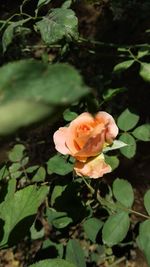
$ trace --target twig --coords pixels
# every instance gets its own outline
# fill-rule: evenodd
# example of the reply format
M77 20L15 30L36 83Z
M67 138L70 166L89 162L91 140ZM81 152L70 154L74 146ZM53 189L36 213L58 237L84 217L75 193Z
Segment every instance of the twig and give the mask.
M146 219L150 219L150 216L146 215L131 209L126 207L121 203L118 205L117 203L113 203L108 200L101 197L100 194L97 193L97 197L96 195L98 202L102 205L103 205L109 208L117 208L121 210L125 211L129 213L133 213L134 214L142 217ZM92 194L93 196L95 192L95 191L93 187L87 182L85 178L83 178L83 180L86 185L89 189Z
M113 263L110 265L107 266L109 267L114 267L123 261L127 260L126 259L126 257L124 255L123 257L117 260Z

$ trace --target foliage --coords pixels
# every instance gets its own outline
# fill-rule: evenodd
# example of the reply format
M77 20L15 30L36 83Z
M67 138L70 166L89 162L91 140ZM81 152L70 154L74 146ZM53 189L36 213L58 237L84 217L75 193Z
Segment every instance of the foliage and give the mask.
M0 75L1 93L3 96L1 100L1 104L0 111L2 115L0 119L1 127L0 133L1 135L13 132L18 128L22 126L26 126L47 116L52 116L54 121L56 120L55 116L56 110L58 107L62 108L76 100L81 97L88 92L88 88L83 85L82 80L80 76L74 68L68 65L62 64L57 64L51 65L33 60L23 60L12 63L9 63L0 68ZM59 76L59 80L57 79L57 75Z
M136 186L135 180L139 178L137 173L143 163L150 157L146 154L150 138L150 119L147 110L147 103L150 99L148 94L150 78L150 48L147 39L142 43L126 42L122 39L117 39L114 29L119 21L118 29L128 18L128 11L133 11L133 7L137 7L137 12L143 22L143 11L148 18L149 2L141 3L142 13L138 1L116 1L110 0L107 7L112 15L113 21L109 25L114 36L107 36L100 34L96 23L96 30L86 33L88 26L88 19L82 19L82 7L87 5L89 10L101 6L101 1L83 1L81 7L77 0L57 1L51 0L39 0L32 6L33 0L25 0L15 4L17 13L9 12L0 21L1 44L0 91L0 137L1 147L7 143L7 151L0 151L0 249L6 249L10 247L16 249L19 243L39 243L39 259L33 252L32 259L27 260L24 266L39 267L58 267L113 266L117 265L117 255L115 249L129 248L127 259L131 256L133 250L138 246L144 254L150 266L150 189L146 190L143 195L144 213L136 209ZM105 164L109 165L112 172L103 178L95 179L88 177L78 177L73 170L76 159L69 155L57 153L54 148L53 135L56 130L69 124L82 113L89 112L94 116L99 111L105 111L113 116L119 129L118 139L106 141L102 150ZM128 172L138 164L134 179L134 184ZM137 15L131 29L136 28ZM102 128L108 127L101 121ZM147 28L142 36L149 33ZM96 137L90 135L91 141ZM45 250L50 254L45 256ZM82 162L87 161L83 156ZM133 217L136 217L136 225Z
M34 264L33 264L28 267L55 267L53 266L58 267L62 267L60 266L65 267L75 267L75 265L72 265L74 264L68 262L61 259L52 259L50 260L44 260Z

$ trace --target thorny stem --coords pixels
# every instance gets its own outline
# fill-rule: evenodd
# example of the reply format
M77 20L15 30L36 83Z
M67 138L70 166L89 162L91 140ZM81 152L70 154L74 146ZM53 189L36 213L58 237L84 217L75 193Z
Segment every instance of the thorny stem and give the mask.
M96 197L98 201L100 204L109 208L117 208L123 210L127 212L129 212L142 217L146 219L150 219L150 216L148 216L146 215L131 209L126 207L122 204L120 203L119 205L116 203L111 202L108 200L101 197L99 193L97 193ZM93 187L87 182L85 178L83 178L83 180L86 185L90 191L93 196L95 192L95 191Z

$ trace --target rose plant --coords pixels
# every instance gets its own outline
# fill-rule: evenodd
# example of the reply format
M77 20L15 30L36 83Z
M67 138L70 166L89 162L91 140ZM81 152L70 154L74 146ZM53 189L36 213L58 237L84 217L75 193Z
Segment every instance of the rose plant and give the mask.
M110 165L106 164L103 153L102 153L104 148L112 144L118 133L118 128L112 116L106 112L100 111L94 116L87 112L80 114L77 118L72 121L68 127L60 127L54 134L54 141L56 150L62 154L66 155L71 155L76 159L74 169L77 175L82 176L86 176L92 178L97 178L101 177L106 173L110 173L111 169Z
M148 0L142 6L142 10L147 10L143 17L140 5L134 1L129 0L124 11L125 17L117 16L112 1L104 1L103 6L97 0L85 1L65 0L61 1L49 0L41 0L33 1L29 0L15 1L9 0L2 4L0 26L1 39L0 96L0 238L0 265L13 265L39 267L87 267L112 266L136 264L135 258L138 246L144 254L150 267L150 190L144 191L149 185L147 177L148 171L149 149L142 142L150 142L150 134L149 99L148 94L150 78L150 65L149 61L150 51L147 38L150 26L146 23L139 27L140 21L149 16L150 5ZM129 35L122 32L122 26L129 25L131 19L130 12L136 7L135 22L129 30ZM59 123L61 118L70 123L56 130L55 122ZM97 27L102 17L102 27ZM34 122L34 129L25 127L30 126ZM101 8L109 12L98 12ZM15 256L7 257L6 252ZM116 122L113 117L109 114L115 114ZM97 179L102 177L108 174L104 179ZM111 19L106 17L111 13ZM8 263L5 258L11 258ZM79 32L78 29L78 15L79 17ZM140 182L140 190L137 186ZM116 154L115 149L119 149Z

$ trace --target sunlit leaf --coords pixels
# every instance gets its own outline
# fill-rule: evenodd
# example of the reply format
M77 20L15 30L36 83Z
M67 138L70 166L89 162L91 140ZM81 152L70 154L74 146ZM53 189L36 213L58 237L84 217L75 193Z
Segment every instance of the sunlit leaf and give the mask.
M16 192L16 193L12 195L12 197L1 203L0 208L0 218L5 222L4 227L4 234L2 239L0 243L0 246L6 246L7 244L8 243L13 244L18 241L18 238L22 238L27 231L31 225L31 221L26 221L28 218L36 214L38 208L41 203L42 203L46 196L49 188L47 186L43 186L39 189L38 190L36 186L29 186L25 188ZM21 231L18 232L19 227L19 223L22 223L22 226L24 230L20 232ZM23 219L25 222L24 226L23 224ZM33 224L33 220L32 218L32 222Z
M131 208L134 200L134 195L132 187L130 183L126 180L117 178L113 183L113 193L116 199L117 200L125 206L129 208Z
M100 220L96 218L91 218L87 219L83 224L83 227L85 232L87 236L92 242L96 243L96 237L98 233L102 227L103 226L103 222Z
M61 175L65 175L71 172L72 172L73 168L72 162L71 164L66 158L61 155L57 154L59 155L56 155L49 159L47 163L47 170L49 174L55 173Z
M137 238L137 243L139 247L143 252L146 258L149 265L150 265L150 220L147 220L143 222L140 225L139 230L139 234Z
M47 213L48 223L53 225L55 227L59 229L65 228L67 226L72 222L72 219L68 216L66 212L59 212L51 208L49 208L48 210L47 208Z
M150 82L150 63L142 62L140 65L140 69L139 73L142 78L147 82Z
M126 131L130 130L135 127L139 120L139 116L129 111L131 110L127 109L125 110L124 110L118 118L117 122L118 126L121 130Z
M109 217L105 223L102 231L102 235L103 241L106 245L111 246L115 245L121 242L125 237L129 229L130 223L130 221L129 216L127 212L121 211L123 212L117 212L119 213L109 216Z
M65 260L61 259L50 259L46 260L43 260L29 266L30 267L77 267L77 266Z
M51 2L53 0L38 0L37 8L38 8Z
M80 267L86 267L86 264L83 250L79 242L79 241L71 239L70 239L68 243L67 242L66 253L66 259L74 264L75 266Z
M117 156L111 156L105 155L105 162L109 165L111 166L112 171L118 167L119 165L119 158L118 160Z
M126 60L128 61L124 61L116 65L115 66L113 70L115 72L119 72L127 69L132 66L132 65L134 62L134 60Z
M32 179L32 182L43 182L45 179L46 175L46 171L44 167L40 167L35 174Z
M56 8L51 11L51 13L46 17L42 17L44 18L40 21L36 23L36 29L40 31L43 41L48 45L50 45L59 41L63 38L65 37L70 39L71 38L77 38L78 34L77 28L78 24L78 20L73 10L71 9L60 8Z
M103 152L106 152L118 149L122 148L127 146L128 145L124 142L120 140L114 140L113 144L110 146L106 146L103 150Z
M9 160L13 162L21 161L22 158L24 153L25 147L25 146L21 144L17 144L9 151L8 156Z
M134 157L134 156L136 152L136 142L133 136L128 133L123 133L120 137L119 139L127 144L127 146L120 148L120 152L126 157L130 159L130 158Z
M136 138L142 141L150 141L150 124L146 124L142 125L136 128L132 133Z

